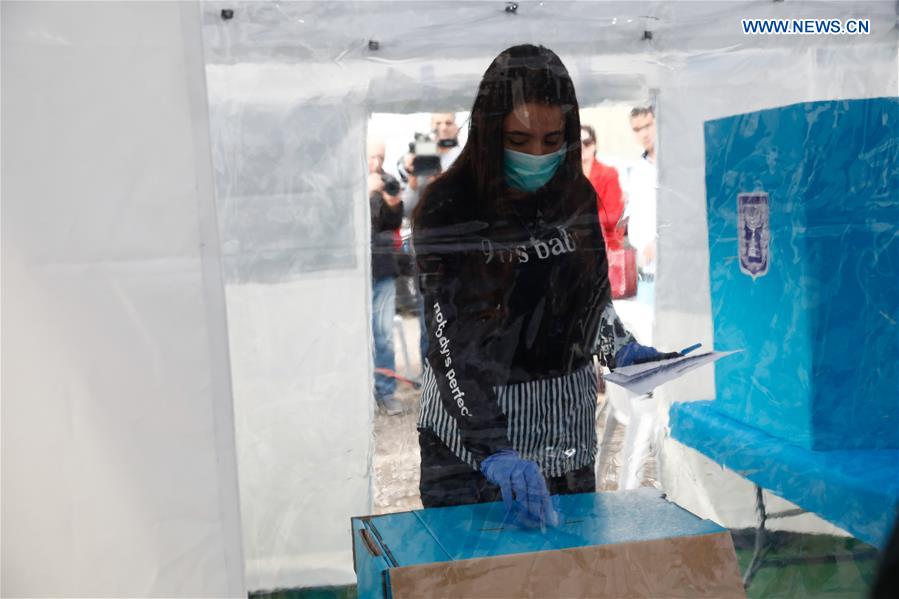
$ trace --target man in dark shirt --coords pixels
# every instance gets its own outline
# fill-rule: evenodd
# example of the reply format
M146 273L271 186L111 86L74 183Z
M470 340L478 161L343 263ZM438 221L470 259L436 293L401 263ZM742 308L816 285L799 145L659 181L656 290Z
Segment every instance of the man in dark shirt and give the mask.
M372 230L371 242L372 258L372 327L374 346L375 387L374 392L378 407L389 415L401 414L404 410L402 404L395 398L396 380L384 372L394 373L395 368L395 357L393 343L393 326L396 309L396 292L395 281L398 274L397 254L399 237L398 232L403 216L403 203L400 198L400 184L395 178L383 171L384 144L375 142L369 145L368 154L369 175L368 184Z

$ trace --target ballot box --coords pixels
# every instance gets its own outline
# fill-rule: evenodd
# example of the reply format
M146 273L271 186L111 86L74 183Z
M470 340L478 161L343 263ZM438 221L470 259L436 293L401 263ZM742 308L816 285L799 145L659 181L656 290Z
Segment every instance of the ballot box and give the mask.
M556 497L561 525L544 530L526 530L506 521L506 511L502 502L430 509L351 519L358 594L360 598L464 597L468 598L533 597L744 597L730 532L711 522L701 519L668 501L655 489L645 488L631 491L569 495Z
M792 444L812 450L899 449L899 218L899 98L870 99L803 103L708 121L704 127L711 304L716 350L746 350L716 364L716 409L732 418Z

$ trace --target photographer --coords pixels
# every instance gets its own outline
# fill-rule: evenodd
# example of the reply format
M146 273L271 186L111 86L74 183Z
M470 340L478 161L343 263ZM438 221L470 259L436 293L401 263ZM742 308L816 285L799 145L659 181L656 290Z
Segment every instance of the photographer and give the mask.
M461 152L457 138L459 129L453 112L432 113L431 120L431 132L429 136L416 135L416 141L410 144L410 151L396 165L401 178L407 183L402 195L406 217L410 218L415 207L431 181L443 172L449 169ZM427 335L423 316L424 308L421 302L420 294L416 291L417 301L419 308L420 336L420 353L422 366L424 364L428 348ZM414 249L407 245L406 252L414 265Z
M398 230L401 225L403 216L403 203L400 198L401 188L398 180L383 171L385 148L383 142L373 141L368 146L368 187L371 215L372 234L371 239L372 265L372 323L375 376L375 399L378 407L388 415L402 414L404 410L402 404L395 398L396 380L381 373L378 369L395 371L395 357L393 343L393 324L396 311L396 290L395 283L398 272L399 235Z
M431 117L431 135L426 137L416 135L416 141L411 144L410 150L397 165L400 176L408 183L402 197L404 202L407 216L411 214L418 202L420 195L434 177L448 169L461 152L457 139L459 128L455 121L455 114L451 112L445 113L433 113ZM436 148L429 150L428 154L416 153L415 147L422 142L431 142L436 144Z

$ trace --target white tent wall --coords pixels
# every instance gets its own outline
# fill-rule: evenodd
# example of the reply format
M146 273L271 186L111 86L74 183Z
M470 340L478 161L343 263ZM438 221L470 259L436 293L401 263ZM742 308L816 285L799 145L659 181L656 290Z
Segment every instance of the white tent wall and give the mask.
M214 205L199 9L196 3L145 2L97 3L2 2L2 196L3 327L2 332L2 595L6 597L245 597L225 313Z
M363 161L366 118L360 107L303 105L302 116L288 117L290 105L231 104L226 108L212 101L214 121L227 111L273 118L296 136L296 143L278 153L279 137L269 138L275 147L257 146L259 150L294 169L296 186L282 194L249 196L241 193L240 175L262 175L266 167L254 171L252 161L219 175L217 182L225 247L233 247L225 257L230 340L232 356L241 494L248 585L251 590L353 582L348 523L351 515L368 513L371 507L370 471L372 416L369 316L368 217L365 202ZM243 214L262 203L282 228L248 219ZM260 249L245 250L247 243L267 246ZM296 162L286 160L288 154L298 157ZM302 230L307 222L316 230Z
M369 272L369 220L365 198L365 126L369 113L469 109L481 75L497 52L516 43L541 43L557 51L572 73L582 106L608 100L645 102L655 90L660 107L661 203L660 245L677 280L661 272L657 295L671 297L660 302L658 346L670 349L685 340L710 342L703 172L702 121L713 116L791 101L864 93L895 94L895 75L877 75L872 67L895 71L895 2L519 2L517 14L507 13L505 2L212 2L204 4L204 30L217 195L226 278L248 587L254 589L348 583L353 581L348 517L371 510L370 466L372 422ZM865 40L743 36L739 29L740 18L786 17L870 17L876 26ZM691 377L668 396L678 399L708 398L713 388L706 373ZM828 52L833 60L870 72L826 79ZM682 485L707 495L709 490L686 481Z

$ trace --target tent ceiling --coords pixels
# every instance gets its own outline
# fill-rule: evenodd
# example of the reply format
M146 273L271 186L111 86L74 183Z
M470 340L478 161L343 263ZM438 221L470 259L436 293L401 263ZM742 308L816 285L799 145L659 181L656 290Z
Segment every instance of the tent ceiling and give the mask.
M749 47L798 44L853 43L853 36L743 36L740 31L740 18L866 18L893 25L888 31L880 25L867 39L889 36L895 41L896 2L888 1L840 3L757 0L622 2L520 1L515 13L506 12L507 2L500 0L476 2L397 1L383 2L223 2L218 0L204 3L204 35L209 63L324 61L341 62L360 58L373 61L399 62L422 58L461 58L494 54L500 48L525 41L543 43L562 53L611 54L654 52L702 52ZM234 18L223 20L221 10L232 9ZM378 50L369 50L369 39L379 42ZM645 31L652 32L652 39L645 39Z

